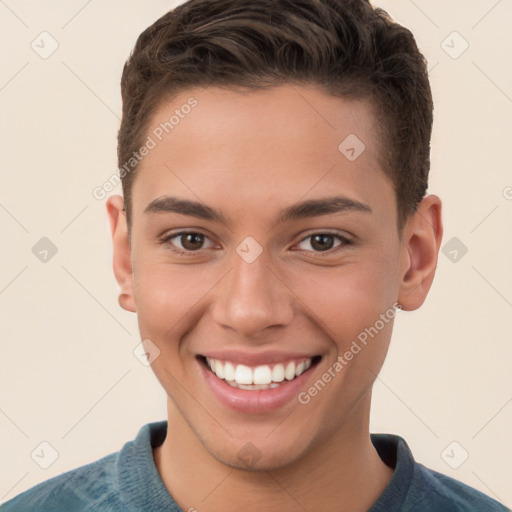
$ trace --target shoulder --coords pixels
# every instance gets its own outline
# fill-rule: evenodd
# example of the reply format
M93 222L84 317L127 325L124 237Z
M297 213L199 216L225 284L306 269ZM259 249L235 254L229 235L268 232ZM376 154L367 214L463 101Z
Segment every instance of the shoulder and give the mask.
M53 512L62 511L85 512L101 510L106 511L112 511L119 510L118 495L116 488L116 468L117 452L91 463L58 475L35 486L20 494L11 500L0 506L1 512Z
M430 469L416 462L409 492L410 504L405 510L431 512L510 512L510 510L497 501L476 489L453 478Z
M384 462L395 470L390 482L379 499L372 508L370 512L387 512L391 510L404 512L511 512L510 510L489 496L453 478L428 468L415 460L407 443L402 437L392 434L372 434L371 439L379 455Z
M135 439L124 444L120 451L108 455L98 460L61 474L39 484L22 493L0 506L0 512L99 512L118 512L127 510L127 503L131 503L133 510L149 510L153 508L155 498L170 502L174 511L174 503L160 479L153 460L152 448L162 443L167 431L167 421L148 423L141 427ZM149 507L137 505L145 500Z

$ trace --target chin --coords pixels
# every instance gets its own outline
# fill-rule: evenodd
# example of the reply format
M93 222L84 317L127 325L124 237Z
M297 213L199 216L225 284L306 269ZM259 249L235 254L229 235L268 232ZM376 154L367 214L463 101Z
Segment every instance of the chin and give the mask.
M239 470L251 472L258 472L273 471L281 469L294 463L302 457L304 453L304 446L299 444L303 448L299 453L297 450L297 443L270 442L263 439L260 443L251 441L237 443L233 442L231 446L221 451L211 451L206 447L212 456L219 462L229 467Z

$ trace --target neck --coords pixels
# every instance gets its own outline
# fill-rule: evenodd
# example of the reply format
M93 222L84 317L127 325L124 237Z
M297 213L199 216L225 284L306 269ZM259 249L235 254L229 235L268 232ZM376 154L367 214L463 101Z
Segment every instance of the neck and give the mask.
M247 510L264 510L270 512L298 510L366 511L373 505L385 488L392 476L393 470L384 464L373 446L368 429L370 396L366 396L360 403L347 422L322 444L315 446L302 458L283 467L266 471L247 471L225 465L210 454L174 407L169 402L168 434L163 444L154 451L155 463L166 488L183 510L198 510L211 512ZM248 509L248 502L252 508Z

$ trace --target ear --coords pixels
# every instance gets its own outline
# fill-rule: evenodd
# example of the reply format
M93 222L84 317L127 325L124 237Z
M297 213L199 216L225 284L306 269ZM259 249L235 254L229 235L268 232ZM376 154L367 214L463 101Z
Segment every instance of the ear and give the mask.
M441 212L442 208L441 200L436 195L429 195L424 198L418 206L417 210L410 218L404 228L401 249L401 278L398 301L404 310L416 310L423 304L431 287L435 273L443 232Z
M135 312L136 308L133 291L131 252L123 196L115 195L108 198L106 204L109 220L113 244L113 268L116 279L121 289L119 297L119 303L122 308L131 312Z

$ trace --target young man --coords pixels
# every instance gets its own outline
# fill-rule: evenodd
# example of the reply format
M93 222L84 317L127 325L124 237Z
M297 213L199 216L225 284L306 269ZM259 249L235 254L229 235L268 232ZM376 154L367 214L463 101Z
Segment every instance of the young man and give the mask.
M426 65L410 32L364 0L191 0L160 18L140 36L122 76L123 113L118 150L124 197L112 196L107 203L114 245L114 272L121 289L120 306L136 313L149 362L168 395L168 420L143 426L135 440L126 444L119 452L38 485L2 506L2 511L301 511L502 511L506 508L478 491L416 463L404 439L394 435L368 434L372 385L384 362L397 309L412 311L422 306L432 283L442 236L441 200L427 194L432 105Z

